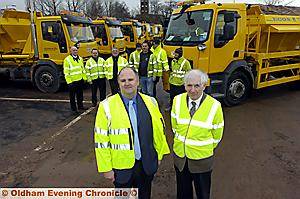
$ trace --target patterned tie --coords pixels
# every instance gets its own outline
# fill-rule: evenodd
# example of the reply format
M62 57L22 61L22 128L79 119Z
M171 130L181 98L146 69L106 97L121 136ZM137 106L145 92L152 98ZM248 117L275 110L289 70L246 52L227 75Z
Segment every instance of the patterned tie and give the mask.
M133 102L131 99L129 102L129 115L131 123L133 128L134 136L134 147L135 155L135 159L139 160L141 157L141 153L139 139L138 134L137 117L134 109Z
M196 102L192 101L191 104L192 102L192 106L190 110L190 116L193 117L193 116L196 111Z

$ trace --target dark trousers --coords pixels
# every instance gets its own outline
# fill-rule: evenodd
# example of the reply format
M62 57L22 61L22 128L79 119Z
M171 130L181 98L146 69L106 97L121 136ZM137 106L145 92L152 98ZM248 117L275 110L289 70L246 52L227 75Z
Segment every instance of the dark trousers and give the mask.
M77 111L77 107L78 106L78 110L79 109L83 108L83 80L81 80L73 82L68 85L69 87L69 93L70 103L72 111ZM76 98L77 100L77 105L76 107Z
M156 88L157 84L159 81L160 77L156 77L156 79L152 82L154 83L153 88L153 95L156 99Z
M119 86L117 80L118 79L110 79L109 82L112 94L113 95L119 92Z
M181 172L175 167L176 174L177 188L177 199L192 199L193 197L193 188L192 183L194 183L197 199L209 199L210 197L211 177L211 175L212 171L207 172L203 173L191 173L188 168L188 163L186 162L185 166L182 172Z
M151 192L152 182L154 175L154 174L149 176L145 173L143 168L142 161L138 161L136 160L133 170L132 176L131 176L130 180L126 183L122 184L115 182L114 181L115 188L138 188L138 191L139 199L150 199L151 197Z
M91 90L92 92L92 103L95 105L97 102L97 90L99 90L100 96L100 101L104 100L106 97L106 82L105 78L97 78L99 79L92 80Z
M170 104L172 108L172 106L173 100L175 96L183 93L186 92L185 89L184 85L180 86L175 86L177 85L170 84Z

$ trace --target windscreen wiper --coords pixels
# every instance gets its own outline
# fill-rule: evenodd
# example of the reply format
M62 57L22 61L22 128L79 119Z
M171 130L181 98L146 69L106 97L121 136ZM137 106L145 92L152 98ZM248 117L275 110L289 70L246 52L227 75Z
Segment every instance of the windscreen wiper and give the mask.
M183 15L186 10L192 6L192 4L186 4L184 5L183 5L181 10L180 11L179 15L172 20L177 20L178 19Z

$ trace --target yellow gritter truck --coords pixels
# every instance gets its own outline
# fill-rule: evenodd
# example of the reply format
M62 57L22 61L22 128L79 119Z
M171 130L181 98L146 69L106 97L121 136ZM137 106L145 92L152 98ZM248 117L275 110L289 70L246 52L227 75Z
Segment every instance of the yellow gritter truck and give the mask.
M121 30L121 21L117 20L116 18L108 17L103 17L93 21L92 29L94 34L94 36L97 42L99 51L102 57L107 58L111 55L112 51L112 47L115 47L119 49L120 54L124 56L125 57L127 57L126 50L126 46L125 39Z
M235 4L231 3L217 4L185 3L179 8L173 11L163 45L171 59L172 53L178 46L183 48L184 55L191 63L194 68L199 68L208 73L210 81L206 91L215 97L222 99L226 105L230 106L238 104L245 100L249 96L251 89L257 89L285 83L300 80L300 18L299 14L293 16L267 13L262 10L260 5Z
M56 92L64 81L63 70L63 61L66 56L70 54L69 48L74 45L79 45L79 55L85 58L91 55L91 48L97 48L90 26L92 21L78 14L66 12L61 13L61 16L43 16L39 13L34 12L30 13L21 11L5 10L0 17L0 72L13 80L23 79L32 81L37 88L43 92Z

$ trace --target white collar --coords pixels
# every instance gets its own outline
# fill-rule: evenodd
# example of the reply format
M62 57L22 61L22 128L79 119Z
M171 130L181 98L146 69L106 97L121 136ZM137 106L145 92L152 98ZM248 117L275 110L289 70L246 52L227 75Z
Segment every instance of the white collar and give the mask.
M196 104L196 108L197 110L199 106L202 98L203 96L203 92L202 95L196 100L192 100L189 96L188 99L188 105L189 111L192 107L192 102L195 102Z

